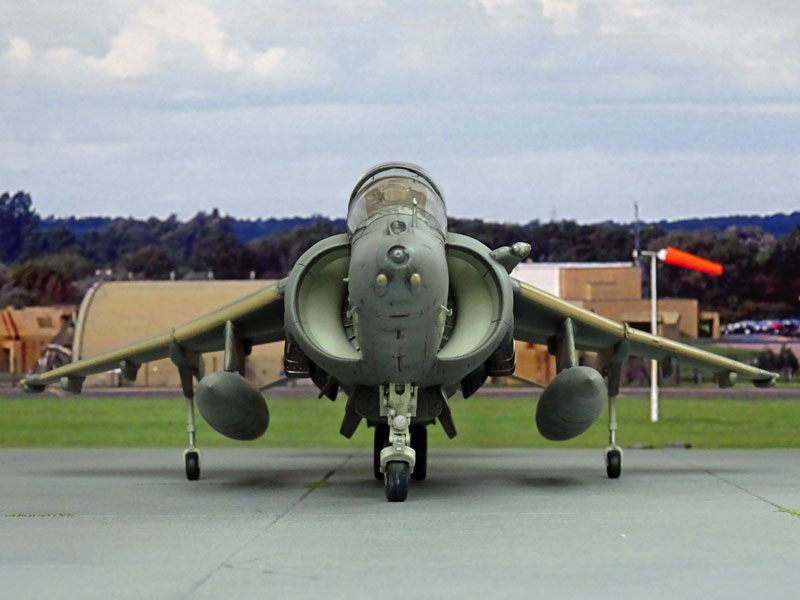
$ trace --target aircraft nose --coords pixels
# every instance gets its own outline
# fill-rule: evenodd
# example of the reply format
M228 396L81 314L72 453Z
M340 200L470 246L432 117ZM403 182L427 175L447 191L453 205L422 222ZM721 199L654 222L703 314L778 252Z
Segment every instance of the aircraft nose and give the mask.
M407 250L404 246L400 245L395 245L388 250L387 255L390 262L397 266L402 266L408 263L409 258L409 254Z

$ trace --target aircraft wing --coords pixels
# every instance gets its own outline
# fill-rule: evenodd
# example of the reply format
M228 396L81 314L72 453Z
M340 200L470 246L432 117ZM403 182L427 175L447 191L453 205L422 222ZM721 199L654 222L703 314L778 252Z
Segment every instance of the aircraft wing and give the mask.
M528 284L511 278L514 295L514 338L522 341L547 344L557 335L566 319L571 319L576 348L598 352L607 357L615 353L623 354L622 358L627 355L663 361L675 360L689 366L713 372L717 376L720 386L730 386L738 379L752 380L756 386L763 387L771 386L777 378L776 374L684 344L632 328L628 325L616 322L579 307Z
M202 366L198 358L201 353L221 350L225 348L226 331L230 322L237 338L246 346L284 340L284 312L283 291L284 281L282 280L237 300L201 317L162 333L100 354L94 357L79 360L47 372L30 376L22 380L23 389L30 392L40 392L50 384L61 380L63 388L79 393L84 376L121 368L124 374L135 376L136 369L143 363L169 357L175 362L192 368L196 376L202 376Z

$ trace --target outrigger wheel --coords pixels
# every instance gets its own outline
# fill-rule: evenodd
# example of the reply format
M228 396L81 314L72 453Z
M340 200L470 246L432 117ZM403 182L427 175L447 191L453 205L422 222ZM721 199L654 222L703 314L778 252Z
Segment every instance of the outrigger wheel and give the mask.
M620 477L622 464L622 452L618 449L609 449L606 454L606 466L608 478L615 479Z
M187 450L184 455L186 475L188 480L195 481L199 479L200 472L199 453L194 450Z

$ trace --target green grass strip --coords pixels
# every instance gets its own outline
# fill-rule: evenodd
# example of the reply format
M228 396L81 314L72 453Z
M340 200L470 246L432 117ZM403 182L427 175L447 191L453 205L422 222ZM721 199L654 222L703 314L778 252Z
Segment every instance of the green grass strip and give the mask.
M0 399L0 447L183 447L186 441L183 400L179 398L132 398L34 397ZM682 441L698 448L751 448L800 447L800 401L793 399L661 399L661 421L654 424L649 421L649 401L641 398L620 398L618 402L619 424L618 440L621 445L640 444L662 447L667 441ZM519 448L546 447L599 448L607 444L607 418L605 414L584 434L571 441L559 443L545 441L535 428L535 401L523 398L457 398L450 401L459 435L453 440L448 440L439 426L429 427L431 447ZM217 446L311 447L371 447L373 432L362 424L351 441L338 434L345 403L313 398L270 398L268 402L271 415L270 429L256 442L240 443L214 433L198 416L198 443L200 447Z

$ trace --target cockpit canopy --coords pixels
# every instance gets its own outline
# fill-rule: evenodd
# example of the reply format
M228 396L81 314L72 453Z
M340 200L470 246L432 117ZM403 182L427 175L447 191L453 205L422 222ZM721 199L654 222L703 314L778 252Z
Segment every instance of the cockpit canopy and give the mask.
M416 203L417 218L424 220L428 225L445 233L447 228L446 208L443 196L431 176L420 167L406 163L386 163L371 168L357 183L351 195L348 209L347 224L348 233L352 236L355 232L364 227L376 216L395 213L412 214Z

